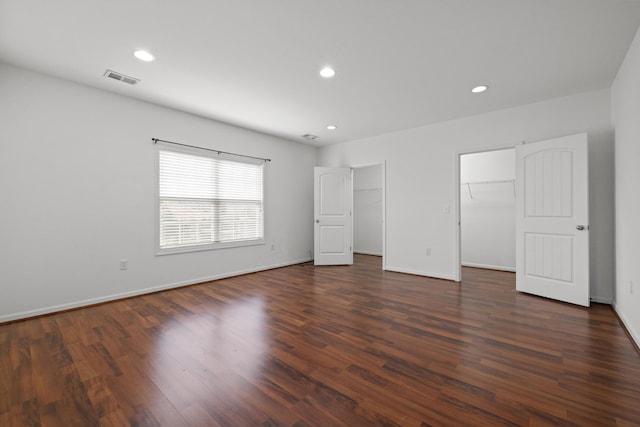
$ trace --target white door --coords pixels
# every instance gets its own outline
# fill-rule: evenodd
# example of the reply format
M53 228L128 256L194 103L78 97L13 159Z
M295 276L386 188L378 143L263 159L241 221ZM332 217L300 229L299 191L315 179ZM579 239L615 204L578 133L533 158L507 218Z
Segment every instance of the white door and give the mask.
M314 172L314 265L336 265L353 264L352 239L352 192L351 169L342 168L315 167Z
M578 134L516 147L516 175L517 187L516 230L516 290L571 303L586 306L590 305L589 280L588 172L588 150L586 134Z

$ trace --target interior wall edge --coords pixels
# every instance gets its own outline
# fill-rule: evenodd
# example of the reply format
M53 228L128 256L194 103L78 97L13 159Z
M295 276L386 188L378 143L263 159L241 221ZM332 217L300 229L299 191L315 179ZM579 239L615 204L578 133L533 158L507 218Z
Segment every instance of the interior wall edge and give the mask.
M640 349L640 333L634 329L631 322L624 312L622 307L618 304L613 303L612 307L615 312L620 320L623 324L636 346L636 347Z

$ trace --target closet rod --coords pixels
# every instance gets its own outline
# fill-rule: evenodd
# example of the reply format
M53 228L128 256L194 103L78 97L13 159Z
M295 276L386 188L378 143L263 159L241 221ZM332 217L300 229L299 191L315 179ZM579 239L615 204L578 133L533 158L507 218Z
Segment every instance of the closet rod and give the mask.
M231 155L236 156L260 160L267 162L271 162L271 159L252 156L234 153L213 149L196 146L175 142L156 138L152 138L153 143L156 144L159 142L161 142L181 146L199 149L214 152L218 154L227 154Z
M508 180L503 180L483 181L479 181L465 182L461 183L461 187L463 185L467 185L471 184L472 185L479 184L483 184L502 183L510 183L515 182L515 179L510 179Z
M461 187L466 185L468 190L469 196L472 200L474 198L473 197L471 189L471 184L481 184L502 183L511 183L513 188L513 194L515 199L517 197L516 190L515 179L510 179L512 180L503 180L487 181L469 182L461 183Z

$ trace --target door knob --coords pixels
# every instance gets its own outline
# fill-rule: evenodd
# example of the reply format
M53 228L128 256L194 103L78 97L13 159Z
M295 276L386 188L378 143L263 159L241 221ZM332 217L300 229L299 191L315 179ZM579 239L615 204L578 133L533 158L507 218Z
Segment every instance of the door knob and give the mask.
M315 222L318 223L320 222L319 219L316 219Z
M576 225L576 229L580 231L584 230L585 228L586 227L582 225L578 225L577 227Z

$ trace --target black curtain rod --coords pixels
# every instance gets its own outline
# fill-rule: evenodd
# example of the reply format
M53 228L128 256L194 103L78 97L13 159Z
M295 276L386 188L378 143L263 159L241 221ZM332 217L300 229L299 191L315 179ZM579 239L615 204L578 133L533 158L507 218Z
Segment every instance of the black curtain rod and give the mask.
M219 154L227 154L231 155L236 156L260 160L267 162L271 162L271 159L252 156L234 153L213 149L206 148L175 142L156 138L152 138L153 143L156 144L159 142L169 143L170 144L198 149L215 152Z

